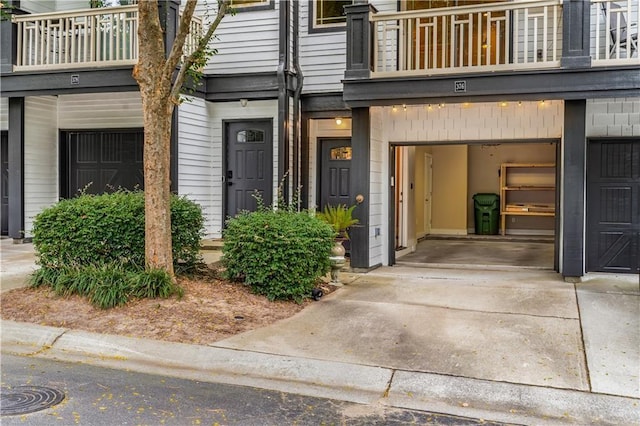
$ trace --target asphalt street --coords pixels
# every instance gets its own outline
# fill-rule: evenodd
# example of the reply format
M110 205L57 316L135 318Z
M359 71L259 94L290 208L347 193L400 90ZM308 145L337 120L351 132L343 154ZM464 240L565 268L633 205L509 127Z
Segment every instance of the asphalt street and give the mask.
M0 420L1 425L109 425L347 425L495 425L502 424L475 419L374 405L363 405L335 400L310 397L275 391L240 386L202 382L102 368L84 364L77 364L3 354L1 362L2 372L2 410L7 410L18 402L25 386L50 388L61 391L64 395L62 402L47 409L27 414L3 415Z

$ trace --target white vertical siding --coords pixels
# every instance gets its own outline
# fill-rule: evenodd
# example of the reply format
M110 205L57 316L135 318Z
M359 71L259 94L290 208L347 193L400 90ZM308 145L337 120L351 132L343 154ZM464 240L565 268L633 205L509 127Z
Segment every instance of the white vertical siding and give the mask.
M242 107L239 102L213 103L207 103L208 116L210 121L212 162L213 171L211 175L212 198L213 202L212 207L211 228L206 230L207 234L215 238L221 237L223 212L222 208L223 178L222 160L223 144L223 120L232 120L273 119L273 184L274 202L277 195L278 175L278 136L277 113L278 109L277 100L269 100L267 101L249 101L246 107ZM210 184L206 181L201 184Z
M24 192L25 224L25 237L30 237L34 218L40 211L58 201L58 139L56 97L26 97L25 102L25 109L24 113L25 121L24 135L25 139L24 154Z
M8 130L8 98L0 98L0 130Z
M369 235L369 265L388 264L388 248L386 243L388 238L387 222L385 218L389 200L386 182L388 182L388 147L384 133L383 124L384 120L382 108L370 108L371 117L370 140L370 189Z
M587 127L586 131L587 137L618 137L629 136L640 137L640 98L620 98L612 99L597 99L587 100Z
M210 121L205 101L198 98L190 98L188 102L184 102L178 109L179 130L178 159L178 192L199 204L202 208L205 221L206 238L220 236L220 224L222 200L221 189L221 149L214 149ZM218 179L214 181L214 175L218 175Z
M143 127L142 103L139 92L121 92L117 93L104 93L59 95L59 129L90 129Z
M220 74L252 73L259 72L273 72L277 69L279 53L279 2L275 1L275 9L252 11L240 11L234 16L228 15L223 18L210 45L213 49L217 49L217 54L212 57L205 68L205 73ZM207 16L204 4L196 13ZM206 23L215 18L215 14L209 13Z

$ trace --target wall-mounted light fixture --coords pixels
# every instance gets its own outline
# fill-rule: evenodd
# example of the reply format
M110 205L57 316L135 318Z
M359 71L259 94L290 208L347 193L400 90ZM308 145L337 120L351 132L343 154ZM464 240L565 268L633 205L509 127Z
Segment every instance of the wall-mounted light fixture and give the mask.
M245 98L241 99L240 100L240 104L243 108L247 106L248 102L248 99L243 99Z
M336 120L335 121L336 125L341 125L343 122L342 118L338 117L334 119Z
M394 104L392 107L392 111L395 112L397 111L397 108Z
M498 104L502 107L504 107L508 106L508 103L505 101L503 101Z
M406 111L407 109L407 108L406 104L403 104L403 110Z

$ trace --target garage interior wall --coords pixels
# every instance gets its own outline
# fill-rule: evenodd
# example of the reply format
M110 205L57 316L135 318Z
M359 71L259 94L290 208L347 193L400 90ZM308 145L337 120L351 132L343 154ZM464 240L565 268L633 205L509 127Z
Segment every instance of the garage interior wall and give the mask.
M475 233L473 195L477 193L491 193L500 194L499 175L501 163L555 163L556 153L556 143L533 143L529 144L509 143L504 144L470 145L468 154L469 162L468 176L467 221L468 233ZM553 217L517 216L509 216L507 226L510 233L554 235L555 221ZM549 203L555 203L555 198L553 192L541 191L529 191L525 193L510 193L510 202ZM549 184L548 181L536 181L546 177L533 175L527 184L531 185L540 184Z
M424 159L426 154L432 154L432 146L416 146L415 183L415 192L416 196L415 211L415 229L417 234L417 238L423 237L427 232L428 228L425 222L425 203L423 202L427 197L426 179L427 179Z
M432 147L433 163L433 187L432 234L450 234L465 235L467 231L467 170L468 166L467 155L468 147L464 145L445 145Z

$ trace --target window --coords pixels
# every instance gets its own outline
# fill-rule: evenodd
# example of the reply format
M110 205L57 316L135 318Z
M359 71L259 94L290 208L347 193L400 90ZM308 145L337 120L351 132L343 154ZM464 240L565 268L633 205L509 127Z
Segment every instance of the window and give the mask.
M265 132L260 130L244 130L238 132L236 139L238 143L261 143L265 142Z
M330 150L330 159L333 160L351 160L352 158L352 149L349 145L344 147L340 147L334 148Z
M346 26L346 14L344 10L344 6L353 4L353 0L317 0L312 1L313 7L313 28L342 27Z
M231 0L230 4L233 9L238 12L252 11L269 9L273 9L274 5L273 0Z
M269 3L269 0L231 0L230 4L235 8L239 8L251 6L257 6Z

